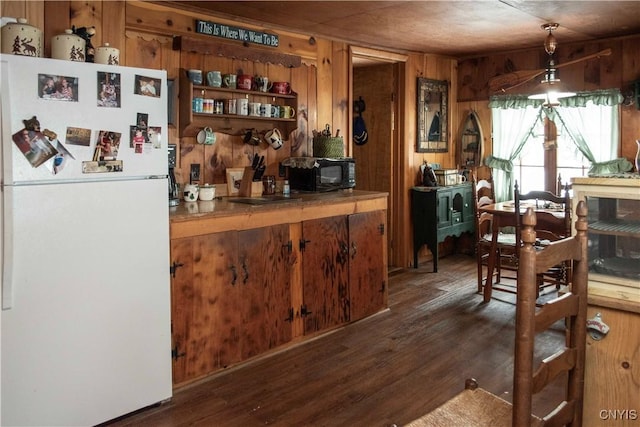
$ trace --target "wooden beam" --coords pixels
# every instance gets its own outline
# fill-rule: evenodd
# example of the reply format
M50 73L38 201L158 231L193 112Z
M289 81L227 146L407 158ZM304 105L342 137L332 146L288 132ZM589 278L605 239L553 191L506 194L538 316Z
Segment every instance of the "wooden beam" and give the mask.
M300 56L286 54L251 48L244 45L226 43L219 41L207 40L182 36L175 36L173 40L173 49L189 52L220 56L228 58L265 63L280 64L290 68L300 67L302 62Z

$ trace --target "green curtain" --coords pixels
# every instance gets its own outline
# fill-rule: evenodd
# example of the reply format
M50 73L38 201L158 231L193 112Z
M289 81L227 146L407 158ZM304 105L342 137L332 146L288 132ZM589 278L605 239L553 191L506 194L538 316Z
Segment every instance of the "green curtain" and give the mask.
M511 199L511 195L513 162L519 155L538 121L544 114L564 128L581 153L591 162L590 175L625 172L633 169L631 163L623 158L616 158L619 144L619 104L624 100L618 88L577 93L574 97L561 98L559 107L549 108L543 107L543 100L531 100L525 95L498 95L490 97L489 106L492 110L493 134L494 139L493 154L484 159L484 164L494 169L494 181L497 201ZM605 140L611 142L606 145L608 152L602 153L601 140L587 141L580 127L591 125L599 126L599 123L592 123L587 120L580 120L580 114L589 101L595 105L609 107L611 127ZM507 110L521 110L517 115L504 115ZM525 131L517 133L512 129L515 124ZM538 108L534 118L530 117L532 108ZM599 157L594 155L594 151L600 153Z
M560 105L555 108L544 108L545 114L552 120L563 127L578 149L591 164L588 175L597 175L628 172L633 166L626 158L616 158L619 146L619 110L618 105L623 101L623 97L618 89L608 89L588 92L580 92L572 97L560 99ZM590 126L601 126L601 123L594 122L588 117L587 104L590 100L594 106L600 106L602 115L609 114L611 126L607 129L599 129L607 134L601 135L602 139L611 143L603 145L601 139L590 140L584 135L595 134L597 132L582 132Z
M492 122L493 127L492 132L494 141L493 154L484 159L484 164L492 169L495 197L497 202L513 199L512 189L513 185L513 161L519 156L527 141L530 137L537 123L541 118L542 100L531 100L521 95L508 95L506 96L492 96L488 105L492 108L493 115Z

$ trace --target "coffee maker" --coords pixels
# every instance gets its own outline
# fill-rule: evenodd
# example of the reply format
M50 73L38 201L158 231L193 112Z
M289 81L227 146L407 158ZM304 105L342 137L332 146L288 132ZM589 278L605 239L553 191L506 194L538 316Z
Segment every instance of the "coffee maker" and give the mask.
M176 161L176 150L177 146L174 144L168 144L168 191L169 207L178 206L179 202L179 196L178 185L176 181L175 173Z

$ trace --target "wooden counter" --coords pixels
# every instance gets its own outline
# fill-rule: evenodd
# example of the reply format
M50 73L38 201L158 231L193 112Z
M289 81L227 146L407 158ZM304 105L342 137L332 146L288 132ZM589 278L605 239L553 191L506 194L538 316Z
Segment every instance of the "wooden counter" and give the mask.
M388 304L387 276L386 193L355 191L338 191L318 194L292 194L291 199L256 205L232 202L228 197L209 202L182 203L170 212L171 259L173 380L176 388L218 371L371 315L386 309Z
M286 223L295 223L307 220L340 215L346 215L377 210L386 210L388 193L351 190L338 191L323 193L293 193L288 201L277 201L266 204L251 204L232 202L230 197L225 197L208 202L202 201L188 203L181 201L179 206L170 208L170 234L172 239L176 238L194 236L216 232L234 230L243 230ZM263 198L268 199L269 195Z

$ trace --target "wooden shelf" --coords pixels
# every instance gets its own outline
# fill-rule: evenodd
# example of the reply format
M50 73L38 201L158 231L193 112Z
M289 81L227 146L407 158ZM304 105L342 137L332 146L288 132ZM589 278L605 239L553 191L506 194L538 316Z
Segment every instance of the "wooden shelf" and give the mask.
M193 85L189 82L193 90L200 90L204 92L202 93L208 92L225 93L234 94L247 95L271 98L297 99L297 95L293 94L280 94L268 92L254 91L245 90L239 89L233 89L221 87L216 87L201 85Z
M589 232L595 234L599 234L617 236L624 236L640 238L640 222L636 221L627 221L619 219L611 219L609 220L600 220L589 224Z
M227 114L197 113L192 111L192 102L194 97L199 95L204 98L220 99L247 98L251 102L269 103L281 106L291 106L298 113L296 93L288 94L278 94L274 93L198 85L193 85L186 75L186 71L181 69L181 76L179 80L180 87L178 96L179 110L178 128L180 137L193 137L204 127L210 127L215 132L225 133L231 135L243 135L246 129L256 129L260 132L265 132L276 127L287 137L297 126L297 118L281 118L250 116Z
M476 167L480 165L482 160L482 150L483 138L482 129L479 122L479 117L475 111L470 111L461 128L458 144L459 154L458 153L459 165L463 168Z

